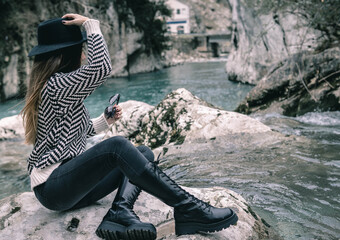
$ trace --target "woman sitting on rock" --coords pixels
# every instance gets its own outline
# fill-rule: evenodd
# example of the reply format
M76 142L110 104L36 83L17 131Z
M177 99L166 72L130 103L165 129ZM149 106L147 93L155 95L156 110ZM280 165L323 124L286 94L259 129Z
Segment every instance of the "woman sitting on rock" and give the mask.
M25 125L26 142L35 146L28 159L28 171L30 175L32 189L42 205L51 210L62 211L84 207L89 205L106 196L118 187L118 191L111 207L96 231L98 237L112 239L156 239L156 228L150 223L141 222L132 209L141 189L151 194L174 208L176 235L218 231L236 223L238 219L236 214L229 208L215 208L191 195L181 188L155 165L153 152L145 146L136 147L125 138L117 136L101 142L85 151L86 138L102 131L121 118L122 109L116 105L116 113L112 119L103 114L97 118L91 120L83 102L96 88L102 84L111 71L110 57L98 21L76 14L66 14L62 18L45 21L38 26L38 45L31 50L28 56L35 56L29 82L25 105L22 111ZM82 51L82 44L87 41L88 64L81 66L81 61L86 58ZM85 27L86 34L81 33L79 26Z

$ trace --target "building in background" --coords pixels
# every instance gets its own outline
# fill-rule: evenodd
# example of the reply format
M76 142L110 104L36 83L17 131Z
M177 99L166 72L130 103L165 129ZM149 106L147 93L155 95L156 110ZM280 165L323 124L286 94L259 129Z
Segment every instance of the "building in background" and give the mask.
M186 34L190 33L190 24L189 17L190 19L189 10L190 10L188 6L176 0L168 0L166 3L172 11L172 17L168 19L167 19L166 23L167 25L167 29L168 33L175 34Z
M193 51L196 51L197 54L201 56L220 57L226 56L229 52L230 48L231 31L219 31L199 32L191 32L190 27L190 10L189 6L179 1L175 0L168 0L164 3L171 9L172 13L171 17L162 18L163 22L165 19L167 30L167 35L170 36L172 47L178 50L181 54L185 54L189 55L194 54Z

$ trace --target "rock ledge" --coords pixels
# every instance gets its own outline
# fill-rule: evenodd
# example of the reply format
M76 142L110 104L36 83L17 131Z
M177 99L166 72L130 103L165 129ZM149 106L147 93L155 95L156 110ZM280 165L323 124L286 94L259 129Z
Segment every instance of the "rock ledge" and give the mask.
M83 240L94 239L98 239L94 232L110 206L115 193L109 195L94 205L78 210L62 212L57 212L51 211L41 206L32 192L26 192L17 195L13 195L0 201L0 228L2 239L30 240L43 239ZM230 190L219 187L201 189L193 188L185 188L191 193L199 198L204 200L217 207L230 207L238 213L239 220L236 226L232 226L226 229L216 233L189 235L177 237L174 233L173 209L162 203L162 202L150 195L143 192L140 196L135 205L135 211L140 217L142 221L148 221L152 223L156 226L158 235L157 239L233 239L268 239L271 235L269 225L255 213L240 195Z

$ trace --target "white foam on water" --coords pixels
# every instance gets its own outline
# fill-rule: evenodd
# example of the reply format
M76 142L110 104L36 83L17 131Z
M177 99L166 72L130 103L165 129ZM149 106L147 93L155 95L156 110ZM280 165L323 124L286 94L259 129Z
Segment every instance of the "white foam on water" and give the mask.
M296 117L296 121L297 120L303 123L315 125L324 126L340 126L340 111L335 111L337 112L311 112L306 114L302 116Z

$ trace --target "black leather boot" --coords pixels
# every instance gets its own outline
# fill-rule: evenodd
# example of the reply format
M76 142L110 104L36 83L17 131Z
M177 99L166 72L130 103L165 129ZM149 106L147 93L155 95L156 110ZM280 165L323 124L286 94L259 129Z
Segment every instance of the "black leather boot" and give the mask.
M139 195L141 191L140 188L130 183L126 177L123 177L122 182L121 182L117 193L113 203L112 202L112 207L104 217L103 220L97 229L96 233L98 237L113 240L118 240L122 239L131 240L152 240L156 239L156 228L150 223L145 223L140 221L139 217L135 214L133 210L133 206Z
M194 234L198 232L212 232L221 230L235 224L238 220L237 215L229 208L216 208L196 198L184 190L173 181L152 162L146 164L144 172L140 175L131 180L134 182L144 190L158 198L168 205L174 207L175 229L177 235L190 234Z

